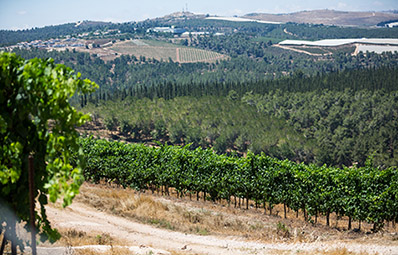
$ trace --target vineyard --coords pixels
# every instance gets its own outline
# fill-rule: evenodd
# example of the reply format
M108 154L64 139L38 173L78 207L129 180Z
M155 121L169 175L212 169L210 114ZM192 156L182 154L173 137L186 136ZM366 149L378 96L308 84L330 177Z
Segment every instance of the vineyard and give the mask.
M208 62L214 62L217 60L224 60L228 58L226 56L219 53L207 50L198 49L191 47L187 47L174 44L166 42L153 40L129 40L115 43L111 48L114 51L120 54L125 55L134 55L138 57L143 56L147 58L153 58L159 60L163 60L167 61L170 59L176 62L185 63Z
M159 42L151 40L131 40L127 41L118 42L113 45L111 49L120 54L125 55L133 55L137 57L143 56L147 58L153 58L159 60L163 60L167 61L170 57L174 61L176 61L176 46L172 44L164 42Z
M329 217L333 212L340 217L347 216L349 221L348 230L352 228L352 221L365 222L374 224L373 231L380 230L386 221L395 223L398 219L398 172L396 168L379 169L371 167L371 159L365 167L339 168L323 166L299 164L286 160L282 161L267 156L263 154L259 155L248 153L247 157L237 157L217 154L210 149L198 148L194 150L189 150L188 146L183 147L164 145L157 147L150 147L140 144L127 144L114 141L98 140L91 137L80 139L80 145L86 156L85 179L97 182L103 180L139 190L152 189L168 194L171 188L175 189L179 196L187 195L201 197L215 202L225 200L230 204L241 200L246 201L246 209L249 205L249 201L253 201L257 207L261 206L270 210L276 205L283 204L285 218L287 208L304 214L305 221L316 222L320 215L326 216L326 224L329 225Z
M223 60L227 57L223 55L216 52L205 50L190 48L179 48L178 51L179 58L179 62L183 63L204 62L214 62L217 60Z

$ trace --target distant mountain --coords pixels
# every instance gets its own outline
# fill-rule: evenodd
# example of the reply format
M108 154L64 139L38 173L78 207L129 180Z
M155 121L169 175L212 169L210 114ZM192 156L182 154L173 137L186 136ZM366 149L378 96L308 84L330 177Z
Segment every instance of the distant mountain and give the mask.
M358 26L362 27L375 26L380 23L384 22L398 19L398 13L390 12L349 12L330 10L325 10L303 11L299 12L284 14L251 13L243 16L243 18L253 19L276 22L292 22L299 23L322 24L326 25L349 26Z

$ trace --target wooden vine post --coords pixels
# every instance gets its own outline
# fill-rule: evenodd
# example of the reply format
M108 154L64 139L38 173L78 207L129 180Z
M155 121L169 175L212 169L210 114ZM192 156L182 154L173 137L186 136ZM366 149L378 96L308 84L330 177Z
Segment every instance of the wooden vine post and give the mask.
M36 238L35 217L35 202L34 189L35 191L34 182L34 159L32 155L29 155L29 164L28 168L29 182L29 190L30 210L30 215L31 235L31 243L32 255L36 255Z

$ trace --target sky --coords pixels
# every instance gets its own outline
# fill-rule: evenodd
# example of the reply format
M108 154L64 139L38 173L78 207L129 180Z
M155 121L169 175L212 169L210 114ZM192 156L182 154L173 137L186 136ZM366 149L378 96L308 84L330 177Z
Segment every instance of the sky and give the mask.
M308 10L329 9L347 11L375 11L398 10L398 0L276 0L176 0L63 0L0 0L0 29L25 29L35 27L42 27L48 25L55 25L86 20L120 22L135 21L141 21L150 18L160 17L174 12L181 11L185 8L194 13L227 16L242 15L255 12L272 13L287 13Z

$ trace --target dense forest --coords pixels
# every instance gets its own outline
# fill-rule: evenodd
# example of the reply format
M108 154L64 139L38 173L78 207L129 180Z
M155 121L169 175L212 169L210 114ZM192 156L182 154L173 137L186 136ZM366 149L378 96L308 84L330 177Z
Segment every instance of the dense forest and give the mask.
M363 165L368 155L374 155L376 165L383 166L393 166L398 164L398 139L398 113L397 109L398 97L397 91L388 93L383 90L374 91L364 90L355 91L348 89L344 91L332 91L326 90L322 91L285 93L278 91L267 93L263 95L258 94L254 95L250 93L244 96L242 100L256 107L259 112L263 112L268 115L282 118L297 131L309 139L315 139L318 150L314 160L319 164L338 165L349 166L356 163Z
M351 71L304 78L299 76L261 83L239 83L233 84L207 87L187 86L175 87L171 85L152 90L148 89L137 93L111 100L90 100L84 109L95 114L96 118L103 118L107 128L118 132L125 137L138 141L147 139L180 144L192 143L194 147L212 147L219 153L235 151L242 153L250 150L256 153L264 152L280 159L286 158L301 162L314 162L318 164L340 165L364 164L368 155L373 155L375 164L379 166L392 166L397 164L398 134L398 110L398 73L395 68L381 68L376 70L368 69Z
M97 56L86 53L71 51L59 52L55 51L49 52L37 49L27 50L13 50L19 55L27 59L36 57L43 58L52 58L58 63L62 63L82 73L83 78L89 78L99 84L101 88L93 97L114 98L120 95L131 95L153 97L153 96L171 98L164 93L159 95L159 91L171 86L175 88L175 95L194 95L202 94L203 88L211 90L218 90L221 86L229 89L233 86L253 87L253 83L261 83L255 87L266 87L261 85L265 81L288 76L301 77L305 78L311 76L313 81L307 83L319 87L319 74L341 70L384 67L395 67L398 63L398 54L385 53L381 55L373 53L359 54L355 56L342 52L334 55L329 59L320 59L302 54L287 51L273 47L268 47L267 55L260 59L253 59L246 56L233 57L229 60L212 63L191 63L183 64L172 62L163 62L153 59L148 59L138 56L123 55L112 61L105 62ZM354 84L359 84L361 79L359 74ZM338 86L337 84L329 84L327 88ZM194 87L200 88L200 91L193 92ZM302 85L292 86L296 88ZM274 85L265 85L269 87ZM278 87L283 85L277 84ZM225 90L222 94L226 94Z
M105 127L114 132L114 138L120 137L130 141L160 141L179 145L191 143L192 148L201 147L205 148L212 147L217 153L234 152L243 154L249 149L257 153L263 151L270 155L280 158L287 158L310 162L312 155L309 148L311 141L289 126L281 119L260 113L254 108L232 97L203 96L198 98L190 97L178 97L168 100L161 98L152 100L145 98L137 100L129 97L123 100L107 101L96 106L89 104L83 110L94 114L94 120L103 119ZM294 153L300 149L301 153Z

